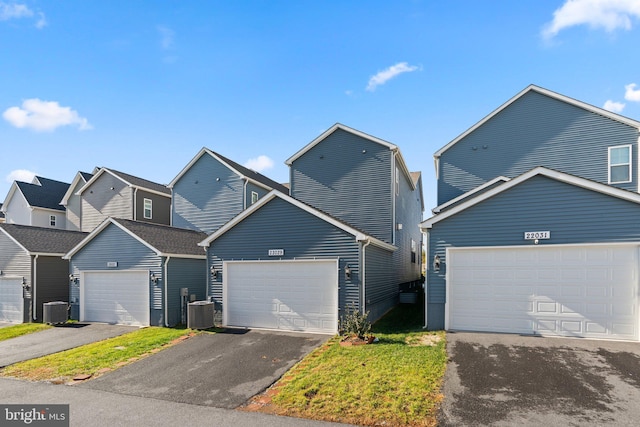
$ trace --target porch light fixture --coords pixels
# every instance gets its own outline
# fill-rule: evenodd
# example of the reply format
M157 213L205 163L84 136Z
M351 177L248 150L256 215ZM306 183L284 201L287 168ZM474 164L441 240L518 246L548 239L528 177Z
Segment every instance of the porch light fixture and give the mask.
M77 282L77 278L72 274L69 275L69 280L71 284L76 284Z
M440 269L440 263L441 263L439 255L437 255L434 257L433 264L434 271L438 272Z
M345 267L345 278L348 280L352 279L351 278L351 268L348 263Z
M153 273L151 273L150 278L150 279L155 285L158 281L158 277Z
M30 288L30 286L28 285L25 277L23 277L22 280L22 286L24 289L28 291Z
M215 266L212 265L210 268L210 271L212 279L217 279L217 271L215 267Z
M3 274L3 272L1 269L0 271L0 276L4 275Z

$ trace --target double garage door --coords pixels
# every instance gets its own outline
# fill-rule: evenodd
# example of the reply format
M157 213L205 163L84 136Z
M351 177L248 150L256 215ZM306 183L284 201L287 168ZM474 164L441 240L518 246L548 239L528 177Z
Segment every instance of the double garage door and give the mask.
M604 245L554 246L541 246L497 248L450 248L447 253L447 299L445 321L446 329L550 335L604 339L638 340L639 319L638 312L638 247L629 245Z
M333 334L337 332L338 322L338 260L306 260L301 261L229 261L224 263L223 312L225 326L232 326Z
M84 272L81 279L80 300L80 320L128 325L145 326L149 325L150 308L149 303L149 273L145 271L113 271L109 272Z
M8 278L0 278L0 321L5 322L18 323L22 323L24 319L23 313L24 305L22 281L22 278Z

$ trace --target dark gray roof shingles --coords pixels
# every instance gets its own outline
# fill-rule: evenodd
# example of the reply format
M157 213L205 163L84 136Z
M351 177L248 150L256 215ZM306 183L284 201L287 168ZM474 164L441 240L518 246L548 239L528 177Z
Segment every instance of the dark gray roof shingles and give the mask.
M171 190L166 186L162 184L157 183L122 172L112 169L106 168L111 172L120 177L120 178L134 186L159 192L169 195L171 195Z
M205 250L197 245L207 237L206 233L164 225L114 218L112 219L162 253L180 255L188 255L205 256Z
M18 187L26 199L30 206L63 211L65 210L64 206L61 206L60 203L68 189L70 184L41 177L36 177L41 184L41 185L17 181L15 182Z
M65 230L14 224L1 223L0 227L21 245L30 252L37 253L64 254L68 252L81 242L88 234L83 232Z
M263 175L246 167L241 165L214 151L210 150L213 153L227 163L233 168L246 177L254 180L263 184L272 189L277 190L285 194L289 194L289 189L285 185L278 183Z

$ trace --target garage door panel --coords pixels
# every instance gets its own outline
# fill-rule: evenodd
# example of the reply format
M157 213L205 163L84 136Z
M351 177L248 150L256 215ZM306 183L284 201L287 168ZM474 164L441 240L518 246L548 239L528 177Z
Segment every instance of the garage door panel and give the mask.
M149 309L150 311L148 272L144 271L119 271L115 272L84 272L83 277L83 284L81 292L81 320L141 326L149 325Z
M22 323L24 320L24 302L23 295L22 278L0 278L0 321L12 323Z
M447 302L448 328L453 329L549 334L553 335L638 340L638 248L634 246L586 245L557 248L539 247L452 249L448 252ZM464 260L481 260L485 262L481 267L463 263ZM510 283L503 281L504 276L514 277ZM460 271L464 272L464 280L460 280ZM493 272L491 278L486 272Z

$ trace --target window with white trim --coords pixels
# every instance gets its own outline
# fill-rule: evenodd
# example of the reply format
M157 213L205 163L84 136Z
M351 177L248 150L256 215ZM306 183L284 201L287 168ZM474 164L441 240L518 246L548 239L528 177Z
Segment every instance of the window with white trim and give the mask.
M145 198L144 201L144 206L143 213L144 219L152 219L152 200L150 199Z
M251 204L253 204L257 202L259 198L259 196L257 192L252 191L251 194Z
M632 178L632 158L631 145L624 145L622 146L608 147L609 179L610 184L631 182Z
M56 215L50 215L50 226L55 228L57 221Z

